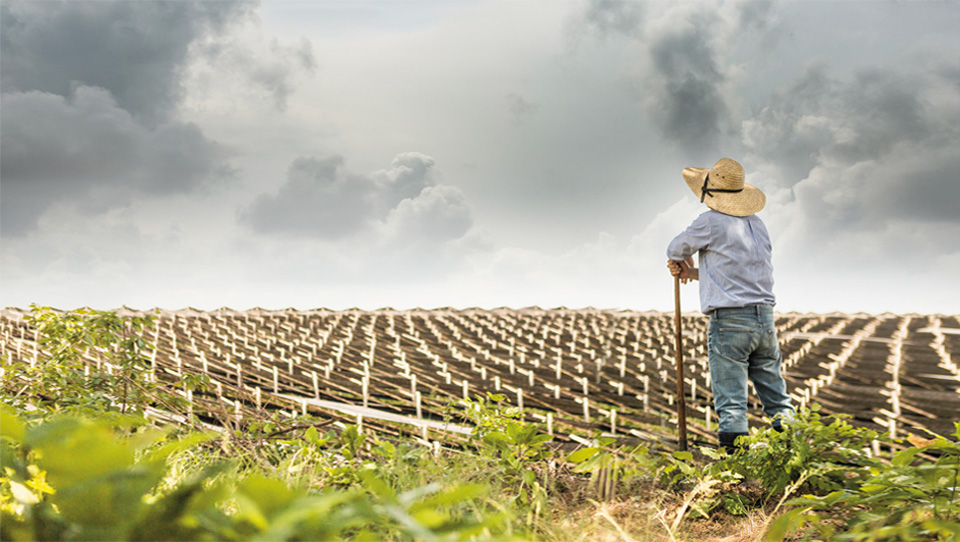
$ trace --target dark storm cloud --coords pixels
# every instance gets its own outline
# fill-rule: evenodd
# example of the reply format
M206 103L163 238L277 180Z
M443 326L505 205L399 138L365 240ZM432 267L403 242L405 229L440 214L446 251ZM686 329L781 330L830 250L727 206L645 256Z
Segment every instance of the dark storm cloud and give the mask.
M204 185L212 177L229 172L224 162L226 153L219 145L207 139L195 125L173 122L150 128L144 127L127 111L119 107L109 92L99 88L79 87L69 99L43 92L7 93L2 94L2 131L0 135L0 175L3 183L2 214L2 231L4 236L20 235L34 228L40 215L54 202L68 202L87 212L100 212L116 206L128 204L134 197L190 192Z
M729 111L719 87L725 80L725 75L719 67L708 39L710 35L702 25L691 25L670 31L648 46L653 70L645 80L644 99L647 111L664 135L695 155L702 155L705 151L712 150L726 122Z
M335 156L326 158L302 157L295 160L289 168L286 181L275 194L263 194L239 215L240 222L257 233L293 237L310 237L322 239L341 239L378 226L386 238L408 242L419 240L433 241L457 238L464 234L472 222L462 194L458 189L436 184L433 173L434 159L419 153L403 153L394 159L390 168L365 175L351 173L344 168L342 156Z
M233 22L250 13L257 5L251 2L87 1L72 1L65 2L4 2L0 7L0 62L3 68L2 92L38 90L67 97L78 84L105 88L115 96L120 106L143 120L154 122L164 119L183 96L180 78L191 44L201 37L223 31Z
M746 2L725 4L703 3L677 3L639 4L631 2L589 1L578 17L568 26L575 32L605 36L628 36L640 52L636 68L628 69L627 83L633 96L642 103L645 112L666 139L672 141L692 159L705 159L714 155L721 138L736 132L730 97L726 94L729 90L731 65L729 60L738 44L750 38L769 43L770 5L760 2Z
M820 113L822 98L836 92L834 81L828 78L824 63L817 62L808 65L801 76L789 86L774 93L769 102L753 118L745 120L742 124L744 141L751 155L775 168L778 173L772 178L778 185L791 185L806 177L818 161L821 148L828 142L834 140L828 119L812 112Z
M253 85L267 90L282 110L292 89L291 72L316 68L311 46L305 39L290 47L273 40L265 53L254 54L251 45L234 36L242 23L253 19L254 2L139 1L4 2L0 7L0 64L2 68L2 132L3 236L21 235L35 228L42 213L54 203L68 203L89 214L128 204L136 198L191 192L230 172L223 147L207 138L196 125L178 120L174 115L184 96L183 82L188 62L211 52L215 43L234 69Z
M787 211L808 228L804 237L813 243L823 232L832 231L837 238L863 232L887 232L891 238L912 234L912 249L929 256L941 251L960 250L960 242L946 228L960 225L957 203L960 199L960 114L960 89L949 74L953 59L945 63L929 57L909 68L864 70L845 80L830 77L824 66L812 66L795 84L780 91L755 117L744 122L744 142L749 150L748 161L758 165L765 177L791 188L797 204ZM893 246L883 246L879 251L900 250Z

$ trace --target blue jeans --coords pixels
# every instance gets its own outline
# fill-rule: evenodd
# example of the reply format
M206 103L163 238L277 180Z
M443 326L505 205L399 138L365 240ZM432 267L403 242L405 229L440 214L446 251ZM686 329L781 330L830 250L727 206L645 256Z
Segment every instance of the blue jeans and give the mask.
M719 433L748 433L747 410L747 379L751 379L763 406L764 413L778 425L780 421L789 422L795 415L790 398L786 392L786 384L780 372L782 358L778 345L772 305L757 305L740 308L720 308L711 313L708 331L708 354L715 408L719 418Z

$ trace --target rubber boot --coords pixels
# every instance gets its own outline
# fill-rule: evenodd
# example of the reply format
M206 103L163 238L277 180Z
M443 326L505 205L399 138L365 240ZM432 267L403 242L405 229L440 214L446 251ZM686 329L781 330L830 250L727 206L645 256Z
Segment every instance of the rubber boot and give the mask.
M744 447L735 444L736 438L743 436L748 436L748 433L733 433L719 432L718 434L719 446L725 449L729 455L733 455L736 451L744 449Z

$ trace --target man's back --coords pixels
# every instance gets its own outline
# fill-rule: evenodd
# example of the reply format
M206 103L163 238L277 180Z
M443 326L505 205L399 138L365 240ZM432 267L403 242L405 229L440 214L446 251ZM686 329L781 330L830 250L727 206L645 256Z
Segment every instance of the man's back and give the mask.
M772 305L776 302L773 290L773 270L771 260L772 249L769 235L761 219L754 215L742 217L731 216L711 209L702 214L683 232L672 241L668 248L668 257L675 260L681 260L692 253L699 252L699 271L701 310L707 314L718 308L742 307L752 305Z

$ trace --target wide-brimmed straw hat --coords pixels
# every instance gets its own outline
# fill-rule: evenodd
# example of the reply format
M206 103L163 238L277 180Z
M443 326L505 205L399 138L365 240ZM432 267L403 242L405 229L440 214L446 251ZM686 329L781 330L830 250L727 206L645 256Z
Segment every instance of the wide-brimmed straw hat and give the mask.
M741 164L734 160L727 158L722 158L711 169L688 167L683 170L683 177L690 188L697 197L710 208L732 216L747 216L757 213L764 207L766 199L765 194L759 189L745 182L745 173Z

